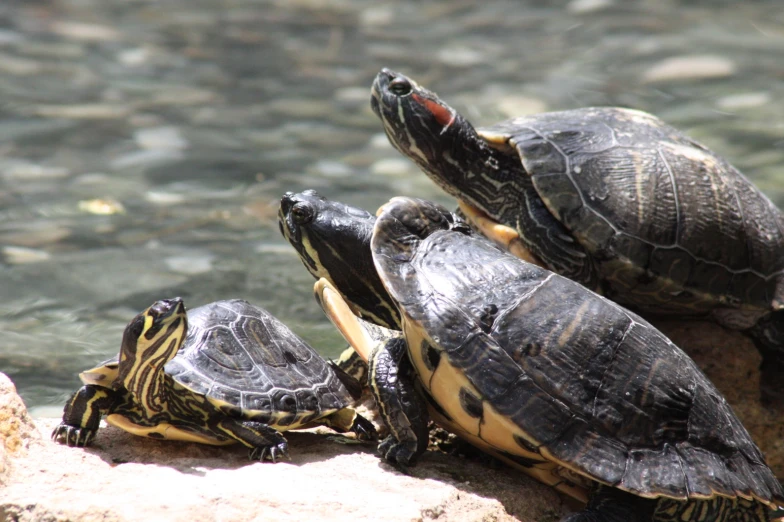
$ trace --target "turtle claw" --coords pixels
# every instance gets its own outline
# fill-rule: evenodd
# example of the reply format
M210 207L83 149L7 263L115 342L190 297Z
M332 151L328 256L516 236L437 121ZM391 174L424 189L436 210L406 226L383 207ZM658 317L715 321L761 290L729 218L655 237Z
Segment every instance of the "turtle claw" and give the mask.
M285 441L276 445L262 446L252 448L249 452L248 456L249 460L257 460L262 461L271 460L274 464L280 459L292 460L288 451L288 445Z
M378 447L379 454L392 463L404 469L415 463L417 445L416 441L399 441L390 435L381 442Z
M53 431L51 435L51 439L56 442L67 445L69 447L85 447L92 441L96 433L94 429L76 427L65 424L59 424Z
M351 429L351 431L355 434L357 439L363 441L370 441L378 439L378 434L373 423L358 414Z

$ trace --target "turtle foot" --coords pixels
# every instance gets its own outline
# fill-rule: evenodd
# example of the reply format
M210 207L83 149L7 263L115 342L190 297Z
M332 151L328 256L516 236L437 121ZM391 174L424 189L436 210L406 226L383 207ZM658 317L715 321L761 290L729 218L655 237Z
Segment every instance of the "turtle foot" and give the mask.
M379 444L377 452L387 460L399 466L406 467L414 464L417 454L417 445L416 441L399 441L390 435Z
M284 441L277 444L255 447L249 450L249 454L248 456L249 460L270 461L275 464L280 459L291 460L288 449L288 445L286 441Z
M561 522L651 522L653 518L653 512L656 501L639 497L617 489L605 486L600 486L593 493L586 508L582 511L567 516L561 519Z
M52 440L71 447L85 447L90 443L96 434L96 430L87 428L82 428L65 424L59 424L53 431L51 435Z

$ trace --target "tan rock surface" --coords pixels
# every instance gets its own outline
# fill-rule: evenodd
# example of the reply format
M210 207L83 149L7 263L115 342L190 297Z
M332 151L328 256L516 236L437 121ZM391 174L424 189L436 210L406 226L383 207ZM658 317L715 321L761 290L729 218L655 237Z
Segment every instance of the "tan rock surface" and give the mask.
M28 413L24 404L19 396L13 383L5 374L0 373L0 485L5 484L5 479L9 472L10 458L25 453L31 442L39 439L38 431Z
M0 520L34 521L219 520L245 521L330 520L488 520L556 521L567 509L562 499L551 490L506 467L498 470L476 462L429 451L407 477L376 458L372 445L337 444L327 431L288 433L293 461L274 464L247 462L245 450L239 447L215 447L138 438L111 427L101 429L91 449L74 449L50 442L47 437L58 420L36 420L34 428L9 380L0 373L0 466L7 460L4 487L0 491ZM690 354L728 399L780 478L784 476L784 425L779 414L759 405L759 357L751 342L741 333L724 329L712 323L668 320L654 323Z
M407 476L376 458L373 444L339 444L336 440L347 441L327 430L287 433L293 461L274 464L247 461L247 452L240 446L220 447L139 438L112 427L101 428L91 448L68 448L47 439L58 419L35 420L41 438L30 442L28 451L13 458L5 487L0 492L0 520L31 521L194 521L345 521L382 520L389 521L447 520L454 521L556 521L567 509L554 491L514 471L429 451Z

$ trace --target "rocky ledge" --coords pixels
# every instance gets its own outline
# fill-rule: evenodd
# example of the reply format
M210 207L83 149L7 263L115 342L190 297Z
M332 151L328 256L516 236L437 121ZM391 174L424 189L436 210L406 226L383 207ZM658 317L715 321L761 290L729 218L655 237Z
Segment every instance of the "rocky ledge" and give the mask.
M11 381L0 372L0 519L25 522L170 520L197 521L229 520L233 521L366 520L407 521L411 520L490 521L556 521L569 510L566 501L550 489L511 469L431 451L406 475L376 458L373 444L361 444L323 429L289 433L292 461L274 464L249 462L242 447L216 447L139 438L111 426L101 429L90 449L69 448L49 441L49 435L59 419L31 420ZM691 355L726 396L767 457L778 477L784 475L784 427L777 412L759 406L758 354L745 336L707 323L663 321L656 324Z
M419 464L406 475L376 458L373 445L361 444L323 429L288 433L292 460L274 464L247 461L246 451L239 446L219 447L139 438L112 427L101 428L91 448L71 448L49 441L49 435L59 419L30 419L9 378L0 375L0 520L27 521L132 521L141 520L192 521L327 521L364 520L407 521L417 520L484 521L555 521L568 510L563 500L552 490L512 470L437 452L426 452Z

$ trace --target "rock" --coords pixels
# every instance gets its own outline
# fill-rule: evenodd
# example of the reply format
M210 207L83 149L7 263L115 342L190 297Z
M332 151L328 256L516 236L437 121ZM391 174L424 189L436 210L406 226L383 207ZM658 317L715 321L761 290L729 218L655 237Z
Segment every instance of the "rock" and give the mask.
M592 13L601 10L606 9L613 6L614 2L613 0L571 0L566 7L567 12L578 14Z
M1 424L25 427L30 448L25 455L12 453L13 465L0 498L0 520L107 521L157 520L186 521L300 521L384 520L389 521L434 520L557 521L567 510L562 499L553 491L518 472L436 452L429 452L405 475L378 459L374 453L375 444L361 444L323 429L287 433L292 460L274 464L247 461L247 451L239 446L217 447L136 437L111 426L102 428L89 449L71 448L49 441L49 436L58 419L38 419L33 427L10 382L5 377L0 415L13 421ZM10 447L21 448L23 430L18 427L8 439ZM9 401L17 406L8 409Z
M475 66L487 61L488 57L477 49L472 47L457 45L445 47L436 52L435 57L442 63L448 66L460 68Z
M716 101L716 105L721 109L726 110L736 110L762 107L768 104L772 103L772 95L768 92L748 92L729 95L720 98Z
M729 77L736 73L736 67L734 62L722 56L706 55L688 55L686 56L677 56L665 59L655 64L644 73L642 79L643 83L650 83L670 81L683 81L713 79Z
M5 374L0 373L0 485L5 484L7 476L10 472L9 465L9 460L16 456L25 454L31 443L39 439L39 433L28 413L22 400L16 392L15 386Z
M34 249L26 247L10 246L4 246L1 251L6 261L10 264L21 264L34 263L43 261L47 261L51 259L51 255L44 250Z
M134 139L140 148L150 150L160 149L171 150L182 150L189 147L189 143L182 135L178 128L171 126L163 126L165 127L147 128L137 130L134 134Z
M38 105L34 107L34 114L38 116L52 118L60 118L82 120L114 120L128 117L132 111L132 107L118 104L94 103L93 104L71 105Z
M415 164L404 158L384 158L376 161L370 166L370 170L373 175L379 175L397 177L402 177L416 170Z

